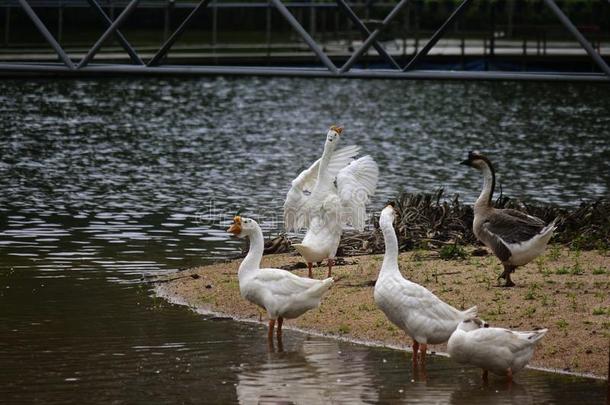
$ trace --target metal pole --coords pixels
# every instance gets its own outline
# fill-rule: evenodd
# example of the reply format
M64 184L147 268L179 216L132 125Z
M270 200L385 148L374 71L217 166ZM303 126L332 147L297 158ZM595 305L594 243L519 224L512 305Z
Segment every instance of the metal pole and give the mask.
M123 11L117 18L107 29L88 52L85 56L80 62L77 66L77 69L80 69L87 65L90 60L94 57L97 52L110 35L114 34L115 32L120 26L135 9L137 6L140 0L132 0L126 7Z
M212 11L212 44L213 48L215 48L217 44L217 17L218 11L217 4L217 0L213 0Z
M200 9L205 8L209 4L210 0L201 0L197 5L191 12L183 21L180 25L165 42L153 57L149 61L146 65L149 66L155 66L159 65L159 63L165 56L169 50L173 45L179 38L186 29L191 21Z
M314 2L316 0L310 0L310 28L309 32L312 37L316 37L316 10Z
M51 45L62 61L69 69L74 69L75 67L73 63L63 49L48 30L27 2L26 0L18 0L20 4L28 16L33 21L37 28L45 38L50 45Z
M271 0L278 10L288 22L298 33L311 49L331 72L336 73L337 69L333 63L317 44L309 34L305 31L301 25L295 18L281 1L282 0Z
M545 3L558 18L567 30L568 29L581 45L593 60L606 75L610 76L610 68L603 59L593 48L590 43L571 22L570 20L556 4L554 0L544 0Z
M57 41L61 43L63 31L63 6L61 1L58 6L58 30Z
M133 63L139 65L144 65L144 63L130 44L118 29L115 34L117 40L129 55ZM96 10L101 18L108 26L112 25L112 21L99 4L96 0L88 0L89 5Z
M9 43L10 23L10 12L11 8L6 6L5 11L5 23L4 38L4 42L7 47Z
M434 47L443 34L445 33L451 23L464 11L471 1L472 0L463 0L461 4L457 7L449 17L433 35L430 39L408 63L404 68L403 71L406 71L411 69L417 64L419 60L427 54L432 47Z
M355 51L345 64L341 67L340 72L341 73L347 72L360 57L368 50L382 30L388 26L389 24L402 8L407 4L409 0L401 0L390 12L383 21L381 25L373 31L361 46L360 48Z
M271 50L271 4L267 2L268 6L266 9L266 33L267 53L267 58L270 58Z
M496 29L495 24L495 17L496 3L492 2L490 6L491 31L490 34L490 55L491 57L495 56L495 33Z
M167 5L164 9L164 29L163 40L165 41L169 37L170 21L170 5L173 4L169 1L167 1Z
M340 9L346 13L349 18L362 33L367 36L370 36L371 34L370 30L366 27L349 6L344 0L335 0ZM400 65L393 59L378 42L379 41L374 41L373 46L381 56L383 56L395 69L400 69Z
M414 70L406 72L387 69L380 70L362 69L354 69L349 72L339 75L324 68L297 68L263 67L213 66L164 66L153 68L142 66L124 64L87 66L81 70L70 70L61 64L0 63L0 72L51 73L74 77L95 77L111 74L160 76L161 75L246 75L296 77L353 78L417 80L421 79L442 80L515 80L538 81L571 81L603 83L610 86L610 78L602 73L566 73L489 71L450 71Z

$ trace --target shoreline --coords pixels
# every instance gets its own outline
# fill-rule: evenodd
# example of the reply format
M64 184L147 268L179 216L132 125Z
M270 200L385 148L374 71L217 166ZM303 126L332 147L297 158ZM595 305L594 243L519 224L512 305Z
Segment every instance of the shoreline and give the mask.
M301 328L292 326L288 323L284 323L283 330L289 330L304 334L336 340L370 347L381 348L389 348L389 349L412 353L412 349L406 345L398 345L386 343L378 340L362 340L339 335L322 333L314 329ZM200 315L225 318L229 319L236 322L240 322L256 324L266 328L267 322L247 318L243 318L236 315L205 309L202 307L194 307L189 305L186 301L170 297L160 284L155 289L156 296L165 300L171 304L185 306ZM526 369L546 372L569 376L587 378L604 381L608 378L605 377L588 372L581 372L565 371L560 369L537 366L527 365ZM437 356L451 358L447 352L431 351L427 356Z
M465 260L440 260L436 251L413 251L400 254L399 261L402 275L425 286L447 302L459 308L467 308L476 304L481 317L495 326L524 330L548 326L549 332L539 345L528 368L549 372L605 380L608 372L608 343L610 339L610 271L607 252L574 252L562 247L549 247L547 253L538 261L518 269L514 277L517 286L510 289L492 287L491 279L495 280L500 266L494 256L477 257L471 256ZM334 267L333 276L336 282L317 310L313 310L294 320L286 320L284 327L298 332L371 346L411 352L411 340L401 331L394 327L374 305L371 293L383 255L364 255L345 258L346 264ZM237 273L240 260L233 260L184 270L159 278L154 289L157 296L177 305L185 305L200 314L227 317L240 322L265 323L259 320L262 311L239 296ZM293 266L302 259L293 253L263 256L262 267ZM585 306L592 300L598 303L587 311L577 307L574 290L587 299ZM430 346L430 352L447 358L444 344ZM314 277L320 278L326 271L324 266L314 269ZM523 301L538 303L522 310ZM512 312L502 308L504 304L512 304ZM298 269L294 273L304 276L307 270ZM564 272L571 266L574 274ZM549 311L556 317L548 317ZM521 315L510 316L516 312Z

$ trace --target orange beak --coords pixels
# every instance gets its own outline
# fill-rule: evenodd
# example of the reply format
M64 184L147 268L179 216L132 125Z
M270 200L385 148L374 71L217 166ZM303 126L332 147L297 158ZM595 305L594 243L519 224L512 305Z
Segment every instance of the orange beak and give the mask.
M241 233L241 226L237 224L231 224L229 228L228 227L227 232L233 234L233 235L237 235Z
M227 232L232 234L234 235L238 235L240 234L242 229L241 226L241 218L238 216L234 216L234 221L227 230Z
M332 125L330 128L330 129L335 131L338 135L341 135L343 130L343 127L339 126Z

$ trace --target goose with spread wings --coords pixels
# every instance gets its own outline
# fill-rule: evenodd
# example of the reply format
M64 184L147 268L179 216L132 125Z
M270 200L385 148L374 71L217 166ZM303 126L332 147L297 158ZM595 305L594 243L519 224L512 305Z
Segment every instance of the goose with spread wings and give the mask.
M519 266L527 264L543 253L556 227L558 218L547 224L541 219L513 209L497 209L493 207L492 198L495 186L495 171L490 159L478 152L469 152L468 158L461 163L475 168L482 172L484 177L483 189L474 206L474 212L473 231L476 237L494 253L501 261L504 267L504 272L498 277L506 280L505 287L511 287L515 285L511 279L510 274Z
M344 128L332 125L327 133L322 157L314 162L311 166L303 171L293 180L284 204L284 221L287 232L308 228L302 243L292 245L306 260L311 278L313 263L328 259L328 278L330 275L344 226L350 225L357 229L363 229L366 217L366 204L374 193L378 182L378 167L372 157L366 156L355 159L361 147L349 146L336 149Z

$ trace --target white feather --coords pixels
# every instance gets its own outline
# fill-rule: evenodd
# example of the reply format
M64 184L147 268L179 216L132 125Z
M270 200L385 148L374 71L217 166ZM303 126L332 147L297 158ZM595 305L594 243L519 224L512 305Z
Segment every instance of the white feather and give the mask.
M375 192L378 180L379 170L377 165L373 159L367 155L352 162L338 173L337 178L337 189L342 206L342 212L341 214L342 222L351 225L360 230L364 228L366 217L366 205L369 201L369 199Z
M513 374L522 370L532 358L536 344L546 333L547 329L526 332L514 331L507 329L494 327L486 328L477 328L470 330L472 326L461 323L449 339L447 348L451 358L460 363L475 365L498 375L507 375L509 368ZM466 321L471 325L474 323Z

